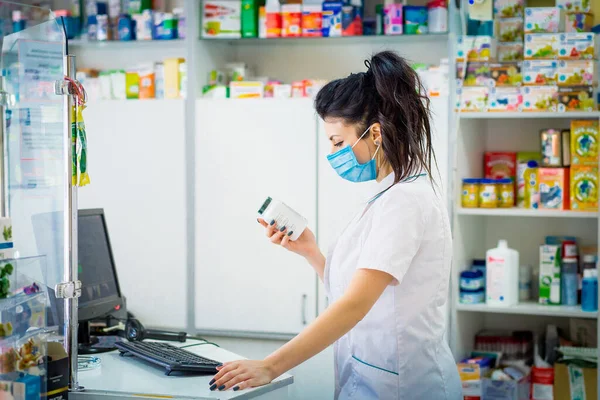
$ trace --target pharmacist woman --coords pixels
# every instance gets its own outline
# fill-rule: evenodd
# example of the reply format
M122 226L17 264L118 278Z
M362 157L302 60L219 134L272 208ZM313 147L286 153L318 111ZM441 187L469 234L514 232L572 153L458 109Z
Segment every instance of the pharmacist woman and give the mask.
M452 248L449 220L443 199L431 177L432 165L435 161L429 117L429 103L417 75L405 60L392 52L380 52L366 62L367 71L330 82L318 93L315 103L317 112L324 121L326 134L332 144L328 161L341 178L354 182L377 180L378 189L340 235L326 257L320 252L312 232L306 229L296 242L288 240L292 232L269 221L260 220L270 241L304 257L324 282L330 302L328 309L299 335L263 360L248 360L225 363L210 383L212 390L239 390L266 384L335 343L335 399L462 400L461 386L453 356L445 339L445 308L448 295Z

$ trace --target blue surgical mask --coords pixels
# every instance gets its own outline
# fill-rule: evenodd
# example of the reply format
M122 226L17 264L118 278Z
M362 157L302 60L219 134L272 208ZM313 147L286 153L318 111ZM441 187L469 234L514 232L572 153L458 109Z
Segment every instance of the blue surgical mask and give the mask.
M353 149L356 145L365 135L369 131L371 127L369 127L352 146L347 146L334 153L327 156L329 163L339 176L351 182L364 182L376 179L377 174L376 167L375 157L380 147L379 145L371 160L364 164L360 164L356 158Z

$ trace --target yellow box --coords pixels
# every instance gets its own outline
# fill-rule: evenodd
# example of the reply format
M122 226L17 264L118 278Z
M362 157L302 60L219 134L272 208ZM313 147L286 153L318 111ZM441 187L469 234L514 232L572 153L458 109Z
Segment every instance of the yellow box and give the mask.
M164 82L165 98L170 99L178 99L182 97L181 88L182 77L181 74L181 65L185 63L185 59L181 58L171 58L164 61Z
M598 120L573 120L571 123L571 141L570 146L572 165L581 165L598 166L599 158L599 154L598 149L600 137L599 130L599 124Z
M598 192L599 176L598 167L590 166L581 166L571 165L571 177L570 181L571 188L570 192L571 200L571 209L575 211L598 211Z

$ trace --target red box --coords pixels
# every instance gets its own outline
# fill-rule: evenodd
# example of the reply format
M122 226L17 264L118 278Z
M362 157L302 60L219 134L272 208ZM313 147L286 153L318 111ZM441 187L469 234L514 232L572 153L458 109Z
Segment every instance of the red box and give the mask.
M502 179L509 178L515 180L516 174L516 152L485 152L484 157L484 173L486 179Z
M531 400L547 400L553 398L554 372L554 368L547 368L533 367L531 374Z

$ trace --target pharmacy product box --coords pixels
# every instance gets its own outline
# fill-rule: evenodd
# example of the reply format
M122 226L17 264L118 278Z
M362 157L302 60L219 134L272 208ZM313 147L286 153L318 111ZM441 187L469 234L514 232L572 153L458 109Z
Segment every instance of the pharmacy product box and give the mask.
M177 21L172 13L158 12L154 12L153 17L153 40L172 40L177 38Z
M570 188L569 183L569 168L538 168L538 183L540 198L539 209L556 210L570 210L570 197L569 192Z
M484 86L489 85L490 81L490 68L489 63L480 63L477 62L473 63L468 63L467 68L466 75L463 71L463 64L461 63L457 64L457 78L463 86ZM464 74L464 80L461 80L463 77Z
M525 10L525 33L558 33L564 31L564 23L565 19L563 10L557 7L527 7Z
M258 10L259 6L256 0L242 0L241 5L241 36L245 38L254 38L258 36Z
M598 166L600 136L599 131L599 123L597 119L593 120L572 120L570 129L571 131L570 137L571 141L570 145L572 165L581 165Z
M560 60L558 63L557 76L558 74L558 86L592 86L595 82L595 61L591 60Z
M502 43L498 44L497 49L497 57L499 62L510 62L519 61L523 60L524 54L524 47L522 42L515 43Z
M520 63L512 62L514 63L497 63L489 65L490 74L490 78L489 82L492 87L500 87L521 86L523 78L521 71L522 71Z
M351 5L344 5L342 9L342 36L353 36L357 35L356 29L355 18L355 8Z
M403 16L403 6L400 4L388 4L384 6L383 11L384 16L383 20L384 32L385 35L399 35L403 34L403 25L404 21Z
M139 81L139 76L137 72L131 72L127 71L125 76L126 90L126 99L139 99L140 88Z
M570 169L571 175L570 179L571 183L571 209L577 211L590 211L594 212L598 211L598 198L599 182L598 167L590 166L582 166L572 165Z
M524 61L522 70L523 76L523 84L531 86L556 85L557 81L558 63L556 60L527 60L529 61Z
M137 14L133 15L133 19L136 31L136 40L152 40L153 26L153 15L151 10L144 10L141 14Z
M182 81L181 66L186 61L182 58L172 58L164 60L164 91L166 99L177 99L182 98L181 85Z
M538 173L538 168L536 163L533 162L524 169L524 196L523 207L527 209L538 209L539 207Z
M523 111L530 112L554 112L557 110L558 96L558 86L527 86L522 88L523 100Z
M554 379L554 368L543 368L533 366L531 372L531 387L532 393L531 400L551 400L553 399L552 395Z
M495 19L496 31L496 36L500 42L522 42L524 38L524 23L522 18L512 18L508 19Z
M110 72L110 79L113 99L118 100L126 100L126 74L124 70L114 70Z
M531 382L530 375L527 375L518 381L514 380L509 381L507 380L494 380L487 378L482 379L482 395L481 400L530 400L530 388Z
M426 6L415 6L407 5L403 7L404 25L404 34L428 34L428 11Z
M241 1L223 0L206 0L203 4L203 22L202 33L203 37L224 38L241 38L241 9L242 5Z
M292 96L292 85L288 84L279 84L281 85L276 85L273 89L273 98L291 98Z
M556 59L558 56L560 45L561 34L525 34L524 51L524 57L526 60L549 59Z
M456 109L466 112L482 112L487 110L487 104L490 88L486 86L480 86L478 87L463 87L457 89L456 105Z
M507 178L514 179L516 176L516 152L484 152L484 175L486 179L503 179Z
M594 24L594 18L593 14L584 12L568 12L565 17L565 32L569 33L576 32L591 32L592 28Z
M560 87L558 90L558 106L557 110L560 112L572 112L583 111L590 112L596 110L596 103L594 93L594 87L590 86L580 86L576 87Z
M260 98L264 97L264 83L256 81L241 81L237 82L230 82L230 98L235 99L239 99Z
M495 87L491 89L488 104L488 112L514 112L521 111L522 107L523 98L519 87Z
M13 230L12 226L12 222L10 218L6 217L0 217L0 230L2 234L0 237L0 260L5 259L12 259L14 254Z
M322 37L337 37L342 36L342 10L344 3L340 1L324 1L323 4L322 29Z
M593 0L555 0L556 6L565 10L568 12L576 11L589 12L591 9L591 5Z
M553 395L555 400L570 399L598 399L598 375L597 368L589 367L589 368L573 365L569 365L559 362L554 365L554 386Z
M155 98L155 74L153 65L140 68L138 72L139 80L139 99L151 99Z
M496 55L496 45L494 39L490 36L459 36L457 43L457 50L456 59L459 63L466 59L472 62L488 62Z
M48 362L47 381L47 392L45 397L48 400L68 400L69 372L69 360L66 352L61 343L55 342L48 342L47 347L48 355L51 361Z
M559 38L559 50L558 57L561 59L593 59L595 55L595 42L593 33L562 33Z
M283 37L300 37L302 33L301 31L302 21L302 4L282 4L281 9L282 26L281 35Z
M539 287L539 304L547 304L560 305L560 282L561 258L560 253L561 249L561 245L541 245L540 249Z
M322 24L323 8L321 4L303 4L302 9L302 36L307 37L322 37Z
M524 8L525 0L494 0L494 15L498 18L508 18L523 17L523 12Z

